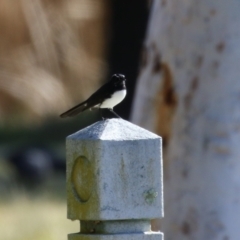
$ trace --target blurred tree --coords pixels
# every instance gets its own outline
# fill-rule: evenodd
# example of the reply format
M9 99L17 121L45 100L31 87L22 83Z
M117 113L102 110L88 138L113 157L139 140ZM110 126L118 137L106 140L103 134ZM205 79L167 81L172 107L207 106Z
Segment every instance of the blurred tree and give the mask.
M46 116L53 115L57 115L75 102L79 101L91 94L106 74L106 65L103 59L105 55L106 36L106 30L108 27L108 0L102 0L98 1L90 0L70 0L66 1L62 0L37 0L33 1L29 0L14 1L2 0L0 4L0 115L1 121L20 123L23 120L30 122L33 120L42 119Z
M156 132L163 137L164 150L165 182L165 217L161 223L161 229L165 234L166 239L171 240L176 239L180 240L192 239L196 240L211 239L239 239L240 193L240 150L239 146L240 138L240 83L239 79L240 73L239 63L240 59L240 16L239 12L240 4L239 0L223 1L208 1L161 0L153 2L150 23L143 51L141 71L139 76L134 105L132 109L132 118L133 122Z

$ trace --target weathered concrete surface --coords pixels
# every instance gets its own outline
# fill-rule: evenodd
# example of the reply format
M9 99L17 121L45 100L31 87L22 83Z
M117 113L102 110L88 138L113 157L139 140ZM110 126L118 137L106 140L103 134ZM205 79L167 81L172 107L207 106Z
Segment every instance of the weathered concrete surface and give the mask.
M81 226L81 232L67 235L69 240L116 240L120 239L133 240L163 240L163 234L159 232L151 232L150 219L163 217L162 169L161 138L158 136L148 131L121 119L111 119L98 122L72 135L67 138L67 187L68 209L68 218L74 220L79 218Z
M82 221L81 219L81 233L90 234L94 233L97 234L115 234L132 233L147 232L151 231L151 227L150 220L127 220L107 221Z
M98 122L72 135L67 138L67 183L68 205L68 218L74 220L74 219L87 220L110 220L133 219L144 219L163 218L163 212L162 175L161 142L161 138L150 132L122 119L111 119Z
M82 233L70 234L68 236L68 240L163 240L163 233L159 232L149 232L147 233L138 233L120 234L80 234Z

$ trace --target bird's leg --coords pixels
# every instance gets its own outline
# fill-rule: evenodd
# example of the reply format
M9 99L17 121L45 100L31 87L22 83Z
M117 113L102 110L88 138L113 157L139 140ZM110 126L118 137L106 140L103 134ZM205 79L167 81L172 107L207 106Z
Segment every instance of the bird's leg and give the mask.
M102 110L104 109L99 108L100 113L102 120L106 120L105 119L103 116Z
M118 114L113 111L113 109L109 108L109 109L117 118L121 118Z

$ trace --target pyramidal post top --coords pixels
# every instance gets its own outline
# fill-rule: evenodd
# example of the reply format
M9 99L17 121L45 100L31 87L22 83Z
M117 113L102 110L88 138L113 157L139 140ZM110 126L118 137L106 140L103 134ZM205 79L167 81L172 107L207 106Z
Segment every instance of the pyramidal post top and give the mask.
M108 119L100 121L97 122L71 135L67 137L68 139L91 140L117 140L119 141L124 140L128 140L151 139L157 139L161 138L161 137L149 131L129 122L125 120L113 118L114 119Z

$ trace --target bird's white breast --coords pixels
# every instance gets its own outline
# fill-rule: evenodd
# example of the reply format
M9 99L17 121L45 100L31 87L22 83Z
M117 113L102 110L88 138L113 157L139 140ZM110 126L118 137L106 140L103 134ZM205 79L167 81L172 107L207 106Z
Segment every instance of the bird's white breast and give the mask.
M110 97L112 98L109 98L102 102L102 105L101 103L100 108L111 108L111 109L118 104L125 98L126 94L126 89L118 91L117 91Z

